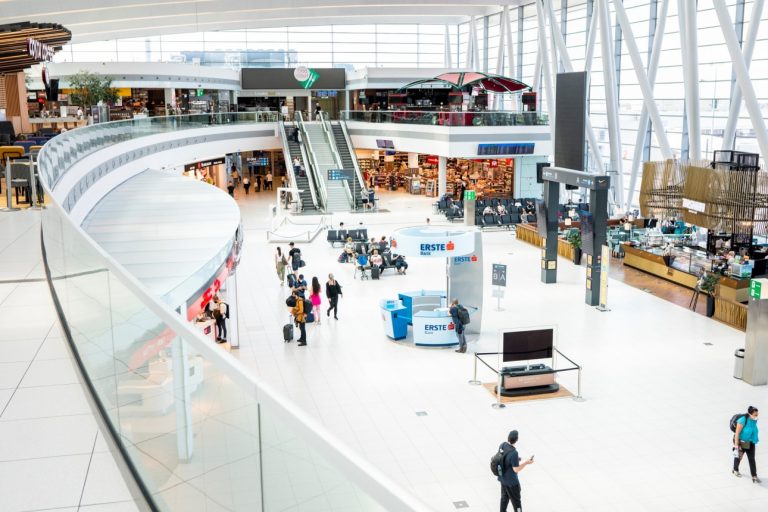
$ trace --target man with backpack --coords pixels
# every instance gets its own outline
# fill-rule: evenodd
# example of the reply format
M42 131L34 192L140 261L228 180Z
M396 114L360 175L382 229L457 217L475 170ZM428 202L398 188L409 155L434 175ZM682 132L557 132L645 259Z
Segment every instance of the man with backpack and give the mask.
M300 336L297 345L300 346L306 346L307 342L306 335L306 318L307 314L305 310L305 302L303 298L299 296L298 292L294 291L293 293L295 297L295 305L292 309L292 313L296 324L298 325L300 332Z
M295 247L294 242L290 242L289 245L290 249L288 255L291 263L291 267L294 272L297 272L302 266L301 254L301 250Z
M449 310L454 326L459 343L459 347L456 352L461 353L465 353L467 349L467 344L464 332L466 324L470 322L468 310L464 306L460 305L458 299L454 298L451 302L450 310Z
M500 512L506 512L508 504L512 503L514 512L522 512L521 497L521 487L517 474L523 470L526 466L534 462L533 456L521 463L515 445L518 440L518 431L512 430L508 436L508 440L500 445L498 451L491 459L491 470L501 484L501 489Z

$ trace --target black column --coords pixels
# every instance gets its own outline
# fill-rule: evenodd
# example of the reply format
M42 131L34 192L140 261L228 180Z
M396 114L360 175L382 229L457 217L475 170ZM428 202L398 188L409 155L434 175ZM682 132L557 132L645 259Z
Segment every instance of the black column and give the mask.
M541 279L543 283L555 283L557 278L557 247L558 215L560 183L546 180L543 181L543 197L547 212L546 219L537 219L537 223L546 222L547 230L547 234L545 240L545 245L542 250L541 267Z
M584 248L591 254L587 254L587 271L585 295L585 303L591 306L595 306L599 305L600 294L601 262L602 246L606 243L607 231L607 212L608 192L605 188L600 190L590 190L590 197L589 208L593 218L594 226L594 234L591 248Z

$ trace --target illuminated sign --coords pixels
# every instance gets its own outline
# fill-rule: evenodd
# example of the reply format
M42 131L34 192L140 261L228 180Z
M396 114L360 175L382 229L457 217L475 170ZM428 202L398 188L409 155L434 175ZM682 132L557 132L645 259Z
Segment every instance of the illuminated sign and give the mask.
M434 252L439 252L454 251L455 245L451 240L445 244L439 243L426 244L424 243L420 244L420 254L423 256L430 256Z
M512 155L519 155L534 154L535 143L497 143L495 144L479 144L477 151L478 155L485 156Z
M54 56L55 51L52 47L33 38L27 38L27 52L29 56L38 61L52 61Z
M305 89L310 89L312 85L316 82L320 75L315 71L304 66L300 66L294 69L294 77L301 85Z

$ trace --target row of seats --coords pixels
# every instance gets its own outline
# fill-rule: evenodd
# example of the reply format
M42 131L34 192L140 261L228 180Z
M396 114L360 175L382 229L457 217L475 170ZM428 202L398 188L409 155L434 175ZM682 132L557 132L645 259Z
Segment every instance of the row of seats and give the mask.
M500 227L508 229L512 229L516 225L522 222L520 213L515 213L502 215L477 213L475 217L475 225L484 228ZM536 223L536 214L531 214L527 216L528 223Z
M343 245L347 242L347 238L351 237L353 242L368 242L367 228L359 228L361 229L343 230L328 230L327 235L327 240L333 248L337 242Z

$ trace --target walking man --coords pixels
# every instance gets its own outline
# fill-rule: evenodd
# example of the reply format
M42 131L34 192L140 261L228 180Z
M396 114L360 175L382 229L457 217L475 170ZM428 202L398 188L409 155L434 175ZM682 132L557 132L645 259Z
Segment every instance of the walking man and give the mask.
M273 176L271 171L267 171L266 177L265 190L273 190Z
M518 475L526 466L534 462L533 456L521 463L515 445L518 440L518 431L512 430L508 436L508 440L500 445L499 449L504 455L502 460L501 471L497 478L501 485L501 489L500 512L506 512L508 504L512 503L514 512L522 512L521 497L521 488Z
M452 299L449 311L452 318L459 343L459 347L455 352L461 353L465 353L467 348L466 338L464 332L465 328L465 324L462 320L463 315L462 308L466 313L466 309L460 305L458 299ZM464 320L469 320L465 316ZM468 317L468 312L466 316Z
M294 172L297 177L300 173L301 167L301 163L298 157L294 157L292 164L293 164Z
M338 320L337 315L337 311L338 299L342 296L342 292L340 284L334 278L333 274L329 274L329 278L326 284L326 294L329 301L329 307L327 311L327 316L329 317L332 309L334 313L334 319Z

